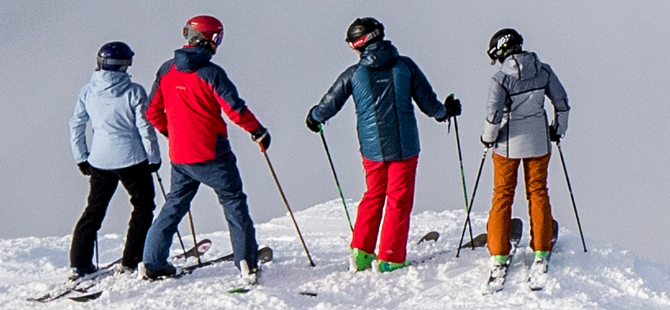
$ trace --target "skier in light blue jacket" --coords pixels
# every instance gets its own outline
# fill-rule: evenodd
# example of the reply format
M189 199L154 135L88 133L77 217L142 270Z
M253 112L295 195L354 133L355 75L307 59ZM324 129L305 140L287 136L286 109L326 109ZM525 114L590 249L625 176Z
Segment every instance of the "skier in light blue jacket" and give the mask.
M145 115L148 104L146 90L140 85L132 82L126 71L131 64L134 53L127 44L120 42L111 42L102 46L98 53L97 61L98 65L89 83L81 88L70 123L71 145L75 160L82 174L90 177L90 190L86 207L74 230L70 254L70 265L73 269L69 279L74 280L98 270L92 263L94 244L111 199L120 181L129 193L133 207L120 268L120 271L135 270L142 257L146 234L153 220L154 200L155 193L151 173L158 170L161 163L160 152L155 132ZM90 119L92 130L92 139L89 150L86 141L86 126Z

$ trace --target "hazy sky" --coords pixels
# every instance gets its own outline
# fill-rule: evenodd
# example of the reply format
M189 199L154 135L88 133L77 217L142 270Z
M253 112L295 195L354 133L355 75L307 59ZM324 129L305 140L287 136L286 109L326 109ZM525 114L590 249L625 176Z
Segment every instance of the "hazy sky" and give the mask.
M472 188L483 149L478 140L483 128L489 80L498 67L490 65L485 52L490 36L501 27L514 27L525 37L524 49L534 51L555 70L567 90L572 108L569 129L562 145L586 237L616 243L657 262L670 264L670 225L670 175L667 138L668 96L670 1L562 1L544 2L508 1L118 1L0 1L0 54L2 58L0 85L0 238L69 235L85 206L89 180L79 174L71 154L68 125L79 88L90 80L98 48L108 41L123 40L137 52L129 74L149 91L157 70L184 42L180 32L186 20L196 14L216 15L225 25L225 38L213 61L223 66L252 111L273 135L269 154L293 210L298 211L339 197L320 138L306 129L303 122L308 109L317 103L342 71L359 59L344 43L345 30L356 17L373 16L385 24L387 38L421 67L441 99L453 91L463 102L463 113L459 121L468 193ZM463 209L463 198L454 133L417 111L422 144L414 212ZM253 218L260 223L287 213L261 153L248 134L228 121L231 141L239 163ZM366 190L356 134L354 106L351 101L324 129L345 196L357 202ZM555 151L550 166L549 188L555 218L571 231L578 231L558 155ZM227 229L220 207L211 189L202 186L192 208L197 233ZM101 232L125 235L131 208L125 191L120 187L112 202ZM492 175L490 157L486 163L473 211L486 212L490 207ZM523 188L520 184L513 214L528 219ZM169 170L166 141L161 136L164 184L169 188ZM156 204L160 208L164 201L157 191ZM185 221L179 229L189 235Z

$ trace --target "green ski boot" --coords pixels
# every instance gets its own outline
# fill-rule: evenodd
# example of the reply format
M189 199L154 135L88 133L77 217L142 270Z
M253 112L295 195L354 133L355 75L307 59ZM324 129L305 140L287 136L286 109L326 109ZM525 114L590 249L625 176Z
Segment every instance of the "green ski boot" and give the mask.
M410 262L406 260L402 263L396 263L379 260L373 263L373 269L378 272L384 273L385 272L389 272L402 268L409 266L410 266Z
M376 259L376 255L373 253L368 253L362 250L355 248L351 249L352 254L350 258L350 271L361 271L366 269L371 268L372 262Z

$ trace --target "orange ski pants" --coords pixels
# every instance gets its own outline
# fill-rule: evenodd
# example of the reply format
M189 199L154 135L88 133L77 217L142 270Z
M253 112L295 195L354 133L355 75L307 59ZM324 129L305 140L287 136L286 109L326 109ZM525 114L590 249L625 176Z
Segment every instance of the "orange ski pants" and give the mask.
M553 220L547 187L548 167L551 154L533 158L512 159L493 153L494 175L494 187L492 203L487 226L488 242L488 248L491 255L508 255L511 249L510 236L510 227L513 201L517 184L519 166L523 161L524 177L530 220L530 233L531 237L530 246L534 251L551 251L551 241L553 233Z

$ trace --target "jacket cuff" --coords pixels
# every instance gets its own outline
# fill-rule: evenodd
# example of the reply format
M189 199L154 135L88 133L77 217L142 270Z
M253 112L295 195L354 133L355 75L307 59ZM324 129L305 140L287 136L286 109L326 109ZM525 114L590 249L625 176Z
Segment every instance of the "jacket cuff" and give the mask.
M497 140L500 124L492 124L487 121L485 124L484 132L481 137L482 140L488 142L494 142Z
M552 123L553 126L556 126L556 134L559 136L563 136L567 130L568 126L568 124L569 110L567 111L556 112L555 117L555 119Z
M441 105L440 109L438 111L434 116L435 119L440 119L445 118L445 117L447 114L447 110L445 106L443 105Z
M324 121L317 117L316 112L315 114L317 106L316 106L312 108L309 113L312 119L317 122L320 123L324 123L322 122Z

